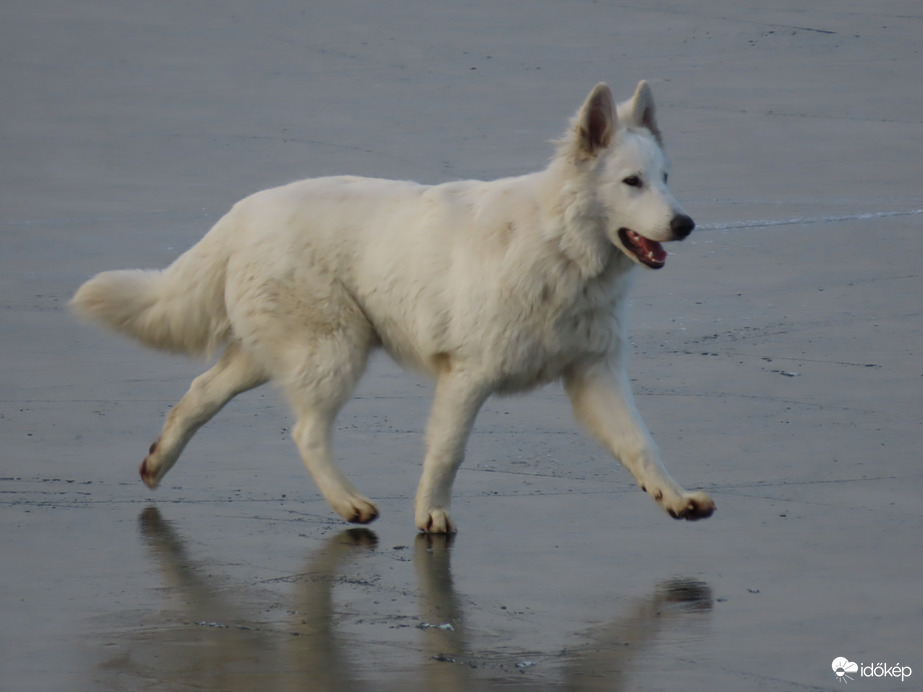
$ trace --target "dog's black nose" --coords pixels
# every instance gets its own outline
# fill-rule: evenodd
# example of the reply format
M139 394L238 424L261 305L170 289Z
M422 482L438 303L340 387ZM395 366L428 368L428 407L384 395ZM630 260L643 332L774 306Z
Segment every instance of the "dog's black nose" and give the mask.
M692 218L684 214L679 214L674 216L670 224L672 233L677 240L685 238L690 234L695 227L695 223Z

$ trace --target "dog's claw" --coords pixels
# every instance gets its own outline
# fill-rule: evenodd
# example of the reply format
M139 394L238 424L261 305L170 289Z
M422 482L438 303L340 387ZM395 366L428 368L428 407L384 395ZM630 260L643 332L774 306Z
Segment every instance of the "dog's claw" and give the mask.
M669 503L664 500L664 494L660 489L655 492L650 493L673 519L683 519L689 521L694 521L710 517L716 509L716 505L709 495L703 492L686 493L678 497L674 501Z
M668 511L674 519L684 519L688 521L694 521L710 517L714 512L716 508L714 501L705 493L695 493L685 497L686 503L682 510L678 512L670 509Z
M350 523L359 524L368 524L374 521L378 518L379 514L377 507L372 502L365 498L360 496L356 496L349 499L343 508L337 508L337 511L343 519Z
M368 524L374 521L378 518L377 508L370 511L357 510L351 517L347 519L348 522L358 524Z
M154 489L158 486L159 482L155 473L150 472L149 460L150 456L145 458L140 467L139 471L141 479L148 488Z
M425 517L417 520L417 527L421 532L431 534L453 534L457 532L457 528L451 519L448 511L444 509L433 509Z

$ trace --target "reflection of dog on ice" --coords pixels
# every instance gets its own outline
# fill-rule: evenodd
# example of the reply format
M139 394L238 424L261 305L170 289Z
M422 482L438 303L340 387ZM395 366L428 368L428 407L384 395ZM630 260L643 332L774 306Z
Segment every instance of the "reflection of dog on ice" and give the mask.
M561 379L579 420L632 472L639 484L674 518L697 519L710 516L715 504L704 492L687 493L669 476L633 402L624 367L624 312L630 269L636 264L657 270L667 257L661 242L684 239L695 226L667 189L667 168L650 88L642 81L631 100L615 106L608 86L597 84L577 114L548 167L539 173L488 182L466 181L434 185L350 177L310 179L252 195L235 205L199 242L163 271L105 271L82 285L71 302L75 310L157 349L192 354L208 353L224 344L218 363L197 379L174 409L140 469L143 480L154 488L175 462L192 435L234 396L273 379L281 386L297 418L293 435L306 465L331 506L347 521L365 523L375 520L379 510L351 484L335 464L330 441L334 418L357 384L372 348L383 347L399 362L437 379L423 471L416 498L416 526L434 533L455 531L449 512L451 487L477 412L489 394L519 392Z
M155 680L165 689L175 679L227 679L240 674L240 661L247 660L250 679L258 675L264 689L309 689L347 691L368 688L358 682L371 664L379 678L384 671L374 656L363 655L366 644L361 635L343 636L342 621L390 620L395 613L406 619L413 606L386 598L376 577L385 562L390 570L395 566L391 556L374 557L378 536L366 527L348 529L330 536L312 550L299 573L290 577L291 601L254 612L245 605L259 602L245 589L230 589L198 552L154 506L142 511L138 522L151 559L165 581L196 615L198 630L170 627L170 610L163 626L119 638L119 647L128 647L108 661L101 672L121 678ZM550 651L536 650L534 633L530 633L529 658L518 661L511 675L538 664L534 680L548 681L550 675L562 675L562 685L534 684L536 688L560 687L573 690L622 689L649 657L649 649L668 638L695 639L709 620L713 605L712 589L704 582L677 577L657 584L647 596L623 602L609 620L595 624L568 643L562 654L559 643ZM390 674L399 669L426 689L450 691L502 687L505 664L518 643L505 640L504 653L498 653L466 626L478 605L456 592L452 570L453 535L418 534L410 552L418 599L416 644L407 649L409 634L398 635L408 656L389 659ZM372 612L361 608L344 617L340 601L357 597L377 604ZM289 626L280 620L267 627L267 617L280 608L291 615ZM348 574L349 595L337 594ZM496 685L482 684L484 671ZM383 644L377 635L371 646Z

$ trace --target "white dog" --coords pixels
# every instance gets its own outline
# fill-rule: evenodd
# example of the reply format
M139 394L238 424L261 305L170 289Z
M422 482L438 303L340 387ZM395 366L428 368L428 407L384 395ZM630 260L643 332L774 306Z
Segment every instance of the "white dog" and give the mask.
M354 177L315 178L256 193L238 203L199 242L163 271L130 270L103 272L83 284L71 302L76 311L160 350L203 355L225 345L216 365L196 379L168 417L140 470L144 482L153 489L170 469L193 434L236 395L273 379L283 390L298 420L292 433L305 463L328 502L348 522L369 523L379 510L348 481L332 459L331 434L335 416L354 391L373 348L382 347L401 364L432 375L436 381L423 470L415 502L415 525L424 532L455 532L449 511L451 488L479 407L490 394L519 392L562 379L578 419L631 472L639 484L673 517L693 520L710 516L716 506L706 493L688 493L669 476L634 404L623 363L626 345L624 311L632 266L663 267L667 255L660 242L684 239L695 227L667 188L667 167L649 85L642 81L630 100L616 106L606 84L596 85L577 114L547 168L539 173L487 182L465 181L434 185Z

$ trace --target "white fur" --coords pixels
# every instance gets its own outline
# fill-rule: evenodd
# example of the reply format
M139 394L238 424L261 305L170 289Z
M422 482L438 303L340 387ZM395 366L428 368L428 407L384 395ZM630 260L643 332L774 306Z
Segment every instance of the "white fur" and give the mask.
M631 100L616 107L607 86L597 84L574 119L548 167L539 173L487 182L465 181L434 185L352 177L310 179L257 193L241 201L196 245L162 272L121 271L101 273L80 287L71 303L76 311L157 348L200 355L227 344L216 365L199 377L174 409L140 470L147 485L157 486L195 431L235 395L272 379L281 386L297 418L293 435L307 467L333 508L348 521L367 523L377 516L377 508L354 488L333 462L330 440L333 420L361 377L371 348L383 347L399 362L436 378L436 393L427 432L427 450L416 500L416 526L425 532L455 531L449 512L451 486L478 409L490 394L522 391L562 378L578 419L633 473L639 484L673 516L694 519L711 515L715 505L705 493L687 493L670 478L635 408L623 365L625 300L630 270L640 260L627 249L618 229L629 229L652 241L672 240L690 232L692 225L666 187L666 167L649 87L642 81Z

